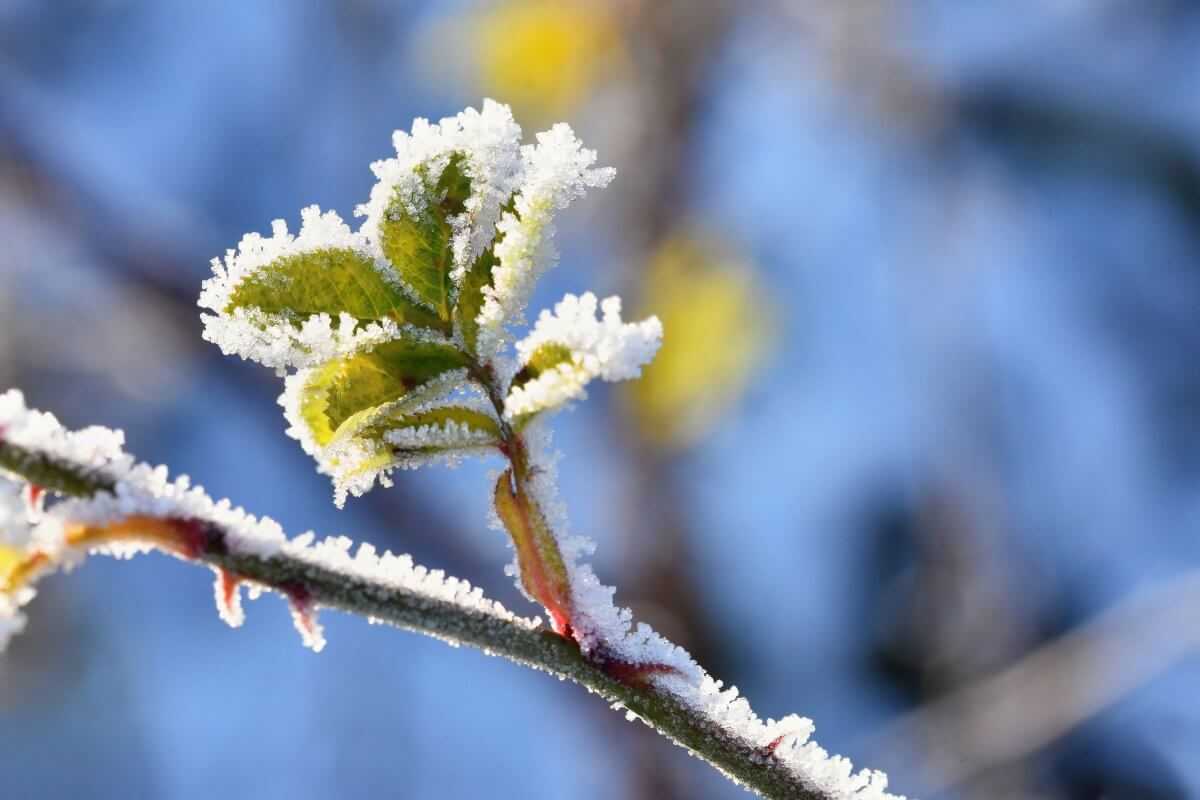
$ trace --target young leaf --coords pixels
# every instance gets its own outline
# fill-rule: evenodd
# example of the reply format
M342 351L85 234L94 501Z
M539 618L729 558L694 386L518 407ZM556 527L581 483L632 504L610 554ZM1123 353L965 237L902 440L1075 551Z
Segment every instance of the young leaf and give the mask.
M519 372L514 377L511 388L516 389L524 386L544 373L561 365L574 363L572 352L568 346L557 342L547 342L542 344L533 352Z
M479 317L485 303L484 288L493 286L493 271L499 264L499 260L495 253L496 244L503 239L503 233L498 233L496 238L475 261L465 273L460 286L457 304L454 312L466 346L469 352L478 353ZM508 200L501 209L501 213L515 213L515 196Z
M390 431L412 430L427 427L445 429L456 427L467 432L487 437L492 441L499 441L501 435L499 425L493 417L481 411L461 406L444 406L404 415L398 419L380 423Z
M490 286L492 281L492 271L499 262L491 246L483 252L464 276L455 311L466 348L473 353L477 352L479 328L478 318L484 303L484 288Z
M419 204L420 210L414 213L410 201L398 191L388 208L380 225L379 237L384 255L422 300L434 308L441 320L448 322L451 317L450 300L453 288L451 276L454 267L452 242L453 229L449 219L463 213L471 188L470 180L463 171L462 156L455 154L435 181L429 176L424 176L425 196Z
M426 382L448 371L465 367L467 357L449 344L401 339L385 343L370 351L330 362L314 371L302 391L300 412L316 443L323 446L340 436L351 433L383 406L394 402Z
M550 614L557 632L568 635L572 616L572 604L569 578L556 541L541 511L525 490L514 491L512 471L508 470L499 477L494 490L494 503L498 515L514 542L522 586L528 594L542 604Z
M369 256L349 248L329 247L281 257L242 279L234 289L223 312L228 314L239 308L256 308L269 315L281 315L298 325L311 315L326 313L335 317L345 312L360 320L390 320L444 331L447 327L436 315L408 298L399 288L387 281Z

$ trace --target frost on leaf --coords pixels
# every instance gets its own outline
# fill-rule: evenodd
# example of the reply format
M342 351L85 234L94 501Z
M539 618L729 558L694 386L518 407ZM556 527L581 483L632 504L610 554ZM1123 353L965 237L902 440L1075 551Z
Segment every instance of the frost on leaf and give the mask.
M469 352L477 354L480 327L479 318L485 302L485 291L492 286L493 271L499 262L494 253L494 246L489 246L475 261L464 274L455 309L455 319L465 345Z
M583 195L587 189L605 187L615 175L613 168L594 168L596 152L582 147L569 125L561 123L537 135L537 145L522 148L523 181L510 209L503 214L497 227L495 250L497 263L492 271L492 284L483 290L484 302L479 315L479 352L486 358L497 353L507 340L506 328L521 321L535 282L558 259L553 244L555 214Z
M300 414L313 443L324 446L336 438L351 435L387 406L399 400L412 391L447 372L465 367L466 362L462 353L452 346L436 342L400 339L382 344L370 351L332 361L322 366L303 373L300 406Z
M315 205L302 211L302 230L292 237L284 220L275 220L271 238L252 233L243 238L237 251L229 251L224 261L213 260L214 276L205 282L198 304L216 313L203 316L205 338L219 345L223 351L276 368L310 366L398 335L404 325L449 330L433 311L411 298L392 269L374 258L364 237L351 231L333 211L322 214Z
M662 326L655 316L638 323L622 323L620 315L620 300L613 296L599 304L594 294L586 293L579 297L567 294L555 307L553 314L543 311L530 335L516 345L522 365L514 379L505 407L506 415L512 418L524 417L584 397L586 384L596 377L612 382L638 377L642 367L652 359L661 342ZM596 317L598 304L604 313L600 319Z
M388 342L372 350L290 375L280 401L291 425L288 431L334 480L336 501L341 505L348 494L361 495L393 469L413 467L434 456L459 454L496 444L499 434L498 422L482 410L464 405L453 397L465 394L467 356L447 342L398 340Z
M355 213L366 218L362 232L378 256L391 258L398 269L403 270L420 294L449 318L448 295L493 240L501 207L511 199L522 177L521 132L508 107L486 99L481 110L470 109L434 124L417 118L410 132L396 131L393 140L397 156L371 164L378 181L367 201ZM434 280L426 280L405 256L422 252L433 257L448 272L428 275Z
M471 193L470 179L465 175L462 155L455 152L437 174L433 164L420 165L416 170L419 179L418 192L408 195L403 187L398 187L379 224L378 237L384 256L423 301L435 310L440 319L448 322L451 317L451 299L454 288L452 277L455 268L453 248L454 220L465 213L465 204Z

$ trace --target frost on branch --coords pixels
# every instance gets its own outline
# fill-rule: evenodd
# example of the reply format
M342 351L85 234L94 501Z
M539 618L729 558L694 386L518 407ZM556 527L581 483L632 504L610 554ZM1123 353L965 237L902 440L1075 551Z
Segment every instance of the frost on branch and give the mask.
M618 298L566 295L516 346L516 366L506 351L538 278L555 262L554 215L593 187L604 187L613 177L562 123L537 136L536 144L520 146L521 132L507 107L490 102L434 124L418 119L409 133L394 134L395 157L371 165L378 182L357 213L365 221L354 233L335 215L308 208L298 237L277 222L271 239L250 235L214 269L200 302L216 314L205 317L206 335L227 351L291 373L280 398L291 435L333 480L336 504L388 482L391 471L483 453L500 454L508 463L493 487L494 523L510 535L516 555L511 571L520 589L548 610L555 633L577 644L589 666L626 687L667 694L735 740L750 743L758 763L780 768L831 797L886 798L886 781L876 773L851 774L849 762L829 756L808 739L812 723L798 718L762 723L733 689L725 690L679 648L631 617L585 561L592 543L569 534L565 511L556 494L555 463L541 413L584 397L589 381L634 379L657 352L664 332L657 317L625 324ZM328 569L387 577L372 553L351 559L348 540L330 540L317 548ZM319 649L323 641L305 585L275 586L286 596L307 644ZM219 573L216 594L225 619L240 622L239 576ZM305 539L277 544L280 556L304 561L314 556Z
M88 553L101 552L123 557L156 549L187 560L209 561L217 572L215 593L220 617L235 628L243 620L238 586L248 582L253 595L265 589L284 595L305 645L317 650L324 646L314 598L304 582L305 569L336 573L346 580L360 580L528 628L535 623L515 617L467 583L415 565L407 555L379 554L366 543L351 554L351 540L341 537L316 542L311 532L288 540L279 525L268 518L257 518L223 500L216 502L184 475L170 481L166 468L139 464L121 449L122 433L101 428L67 432L52 415L26 409L21 393L12 390L0 395L0 443L27 456L12 469L0 469L0 648L27 623L21 609L34 598L34 583L50 570L77 565ZM60 493L36 523L30 520L24 497L22 464L36 463L37 459L53 460L60 472L71 472L111 487L80 491L76 497ZM267 562L284 558L299 576L279 585L261 583L217 565L238 558Z
M616 381L636 378L658 350L662 337L662 325L655 316L639 323L622 323L620 298L610 297L602 302L603 318L596 319L597 298L590 292L578 297L568 294L555 306L554 314L543 310L531 334L517 344L521 365L505 404L506 417L514 418L557 407L586 396L585 385L594 378Z

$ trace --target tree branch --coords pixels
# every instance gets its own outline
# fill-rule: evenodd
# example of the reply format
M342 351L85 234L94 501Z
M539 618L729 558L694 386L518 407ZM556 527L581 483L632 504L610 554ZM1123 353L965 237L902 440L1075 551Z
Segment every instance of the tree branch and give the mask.
M576 683L605 699L614 709L625 709L663 736L685 748L735 782L764 797L804 800L833 800L835 795L813 787L775 758L771 747L761 747L739 736L670 693L638 680L623 680L586 659L575 642L534 625L353 574L348 574L286 553L265 557L235 552L228 547L226 531L207 521L170 519L162 521L189 529L185 547L164 545L161 534L139 539L136 533L122 541L153 545L188 560L207 564L238 580L252 582L315 606L331 608L459 644L465 644ZM111 477L0 439L0 467L23 480L71 497L88 498L114 489ZM39 559L39 566L45 563L45 554L30 556Z

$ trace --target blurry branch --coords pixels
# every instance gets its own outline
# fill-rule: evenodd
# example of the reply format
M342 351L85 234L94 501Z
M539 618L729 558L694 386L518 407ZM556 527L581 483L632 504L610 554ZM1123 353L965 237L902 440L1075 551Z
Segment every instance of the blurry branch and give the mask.
M1200 226L1200 151L1192 144L1153 127L1117 108L1092 110L1032 97L996 85L964 93L956 98L956 113L960 124L984 136L1017 147L1023 155L1050 163L1085 160L1089 169L1132 178L1157 186L1189 217L1193 225Z
M1193 571L1139 592L1087 624L1042 647L997 674L953 692L893 722L879 737L877 748L891 758L923 764L926 787L931 792L962 783L983 772L1034 753L1190 654L1200 651L1200 627L1194 623L1200 610L1200 571ZM955 760L937 759L938 753L955 753Z
M834 800L833 796L811 788L774 758L773 751L745 740L668 692L657 689L644 680L622 679L585 658L576 642L524 621L487 612L483 603L463 604L284 553L266 556L235 552L228 544L235 537L214 522L177 518L130 517L123 521L102 527L81 526L67 536L68 547L101 548L116 544L150 547L217 569L235 592L237 583L244 580L286 596L301 617L318 607L332 608L460 645L465 644L580 685L603 698L615 710L623 710L737 782L763 796L801 800ZM26 480L71 497L86 498L114 490L111 480L53 456L11 443L0 443L0 467ZM9 593L21 589L51 565L49 555L36 551L8 573L0 589Z
M647 306L647 268L653 257L683 225L682 218L690 206L692 164L697 128L712 86L710 72L736 22L740 7L726 0L711 0L700 5L690 0L636 0L613 5L633 70L625 94L635 124L626 129L629 139L620 149L636 156L637 170L625 170L614 188L620 193L612 226L620 231L619 288L632 305L661 315L665 308ZM627 542L636 542L637 561L632 564L622 593L640 616L693 653L699 661L723 670L730 656L704 607L704 590L692 576L694 534L673 468L675 453L647 438L630 411L634 402L609 407L613 429L619 431L626 464L624 483L633 512L624 519ZM664 771L654 748L637 748L634 796L654 800L695 797L683 774Z
M830 77L853 102L866 98L892 125L891 130L917 133L944 158L946 141L969 133L1020 149L1023 155L1050 163L1086 159L1088 168L1134 178L1158 187L1200 227L1200 152L1190 140L1161 129L1122 103L1084 105L1074 95L1038 93L1000 78L971 84L968 89L940 83L918 64L916 53L896 44L908 40L904 7L878 0L832 4L813 0L776 0L776 16L797 26L811 48L823 58Z

